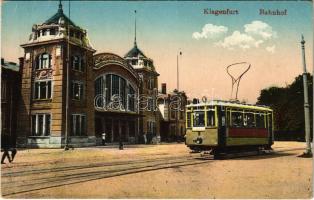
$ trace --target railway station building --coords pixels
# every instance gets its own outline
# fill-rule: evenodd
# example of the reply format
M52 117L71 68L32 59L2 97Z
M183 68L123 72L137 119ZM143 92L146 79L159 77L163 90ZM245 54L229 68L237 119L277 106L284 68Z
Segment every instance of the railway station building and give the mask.
M57 13L41 24L33 25L29 40L20 46L24 49L24 56L21 71L21 89L19 102L17 107L18 117L17 115L16 144L21 147L56 148L61 148L68 144L74 147L93 146L101 143L101 135L106 132L106 143L122 141L130 143L144 143L153 138L160 140L160 111L155 108L156 102L155 98L158 94L158 76L152 59L148 58L138 47L135 39L133 48L122 57L112 53L95 53L96 51L89 42L87 31L76 24L66 16L60 3ZM137 100L142 97L142 101Z

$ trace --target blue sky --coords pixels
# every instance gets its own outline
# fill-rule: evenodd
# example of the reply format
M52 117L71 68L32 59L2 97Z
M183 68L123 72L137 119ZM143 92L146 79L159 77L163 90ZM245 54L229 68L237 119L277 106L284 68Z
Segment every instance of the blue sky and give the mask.
M71 1L71 18L75 23L88 31L89 38L97 52L112 52L122 56L133 46L134 30L134 10L137 10L137 31L138 44L145 54L154 60L157 70L161 75L158 82L167 82L170 89L175 88L176 81L175 77L176 55L180 48L183 53L181 61L182 87L193 96L199 96L205 93L203 88L214 88L222 98L227 98L229 92L220 92L224 90L230 90L229 78L223 74L223 67L236 61L237 58L248 60L254 65L256 70L252 72L252 79L243 80L243 84L249 85L249 81L258 76L258 72L266 67L274 74L278 68L292 71L277 81L270 75L254 87L254 92L245 93L245 89L242 90L242 96L254 102L260 89L273 85L281 86L291 82L296 75L300 73L299 66L294 66L299 62L300 50L299 43L302 32L306 40L308 68L312 69L313 63L313 41L312 2L290 1L279 2L273 1L231 1L223 2L217 1L213 2L207 1L184 1L146 2L136 1L132 2L126 1L119 2L97 1ZM23 55L23 50L18 46L26 42L30 33L33 24L40 24L57 12L58 1L11 1L2 3L2 25L1 29L2 55L5 59L16 61L18 57ZM260 21L272 28L273 32L278 36L264 41L260 47L252 47L248 50L239 49L231 50L217 45L218 40L222 42L235 31L244 33L244 26L255 21ZM201 32L205 24L227 27L229 31L215 39L196 39L191 36L195 32ZM191 76L196 77L205 70L216 80L209 83L200 81L201 87L192 86L189 80L191 68L196 73ZM239 15L225 15L216 16L203 14L204 8L217 9L235 9L239 10ZM288 9L288 16L261 16L258 11L262 9ZM275 45L275 52L271 54L264 49ZM63 3L64 12L68 15L68 1ZM223 80L229 84L217 83L217 80ZM283 64L283 58L288 60ZM191 78L192 82L198 80Z

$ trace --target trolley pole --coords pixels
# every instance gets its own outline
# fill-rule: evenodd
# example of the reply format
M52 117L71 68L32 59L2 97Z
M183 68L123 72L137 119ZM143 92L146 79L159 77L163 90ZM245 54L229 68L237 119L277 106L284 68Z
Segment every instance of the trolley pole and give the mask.
M303 154L304 157L312 157L311 145L310 136L310 116L308 98L308 92L307 73L306 69L305 50L305 41L303 36L302 34L301 41L302 54L303 72L303 79L304 97L304 106L305 124L305 132L306 148L305 152Z

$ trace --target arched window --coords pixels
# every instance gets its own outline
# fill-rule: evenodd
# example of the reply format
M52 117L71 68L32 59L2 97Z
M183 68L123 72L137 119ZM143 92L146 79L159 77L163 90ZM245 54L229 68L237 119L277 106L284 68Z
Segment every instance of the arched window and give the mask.
M46 53L42 53L44 54L41 54L37 57L36 62L36 69L46 69L51 68L51 58L52 58L50 54Z
M133 87L122 77L114 74L108 74L100 77L95 80L95 96L102 95L102 100L105 102L97 102L97 106L102 105L102 106L110 104L113 98L113 96L118 97L120 102L122 106L120 107L125 111L135 111L135 91Z

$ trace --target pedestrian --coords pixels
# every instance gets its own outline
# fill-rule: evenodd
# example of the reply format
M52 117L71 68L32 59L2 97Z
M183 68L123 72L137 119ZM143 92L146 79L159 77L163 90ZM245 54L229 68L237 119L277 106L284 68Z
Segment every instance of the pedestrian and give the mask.
M119 150L123 150L123 143L121 135L119 137Z
M5 164L5 158L7 158L10 163L12 161L9 154L10 146L10 139L8 135L4 134L2 134L1 137L1 148L4 153L3 153L1 161L1 164ZM14 155L15 157L15 154Z
M103 133L102 136L102 145L106 146L104 145L106 145L105 142L106 137L106 133Z
M12 163L14 159L16 154L17 154L16 144L15 139L14 141L12 137L9 138L9 142L10 148L9 146L9 151L11 151L11 161Z

